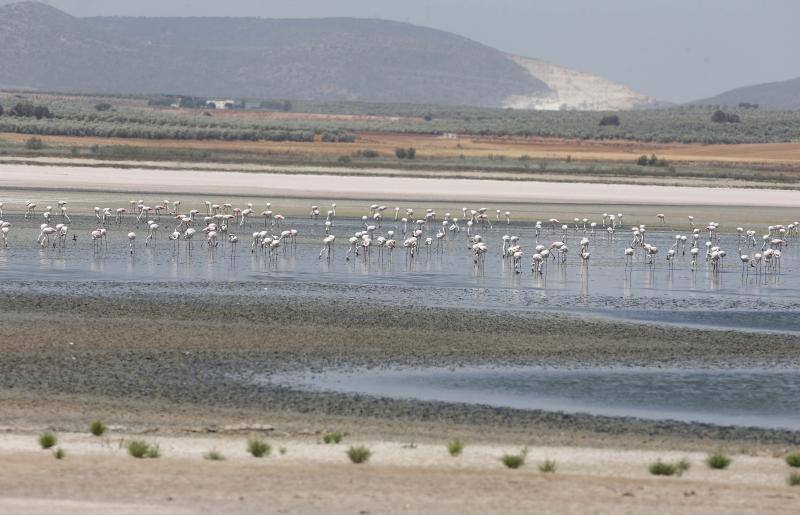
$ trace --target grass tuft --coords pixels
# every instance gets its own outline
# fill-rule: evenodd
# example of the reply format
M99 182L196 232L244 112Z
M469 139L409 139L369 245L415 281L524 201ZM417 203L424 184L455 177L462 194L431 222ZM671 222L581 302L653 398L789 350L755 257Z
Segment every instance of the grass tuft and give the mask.
M372 453L367 447L363 446L352 446L347 450L347 454L352 463L359 464L367 462L371 458Z
M557 468L557 463L553 460L546 460L538 466L540 472L545 473L555 473Z
M107 431L107 427L104 423L98 420L94 420L96 421L91 422L89 429L90 429L91 434L98 437L103 435Z
M677 462L671 463L663 462L659 460L649 465L648 469L651 474L662 476L680 476L690 468L690 464L685 458Z
M719 469L719 470L728 468L732 461L731 458L721 453L715 453L708 456L706 462L709 467L713 469Z
M160 449L157 444L150 444L144 441L139 440L135 440L128 443L127 449L130 456L140 459L149 458L154 459L161 456Z
M524 447L519 454L504 454L501 458L501 462L507 467L513 469L518 469L524 465L527 457L528 451L527 447Z
M666 463L659 460L649 465L649 472L654 475L665 476L671 476L676 474L677 470L676 466L671 463Z
M258 437L251 437L247 443L247 451L254 457L259 458L270 455L271 450L271 445L264 440Z
M40 435L38 441L42 449L49 449L53 447L57 442L57 436L52 432L48 431Z
M216 450L212 450L203 455L204 459L211 461L223 461L226 459L224 455L220 452Z
M344 436L342 432L328 432L323 435L323 442L326 444L339 444L342 440Z
M447 449L450 455L454 457L460 456L462 454L464 447L464 443L460 440L456 438L450 441L447 446Z
M791 467L795 467L796 468L800 467L800 453L792 453L788 455L787 455L785 459L786 463Z
M787 483L791 486L800 486L800 473L792 473L788 478Z
M279 453L282 455L285 455L288 451L287 447L283 446L282 445L279 449Z
M63 459L66 455L66 452L60 447L55 450L53 454L55 458L55 459L59 460Z

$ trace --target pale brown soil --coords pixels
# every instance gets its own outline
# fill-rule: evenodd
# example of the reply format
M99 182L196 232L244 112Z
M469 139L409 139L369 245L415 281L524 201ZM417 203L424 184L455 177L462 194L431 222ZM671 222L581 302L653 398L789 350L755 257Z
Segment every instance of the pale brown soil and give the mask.
M407 442L365 440L350 434L341 445L323 445L315 435L298 438L267 436L273 445L273 454L258 460L245 453L245 436L177 437L130 435L117 431L101 438L76 434L60 434L60 445L68 454L63 460L55 460L50 452L37 449L34 433L11 433L0 436L3 465L0 469L0 510L4 513L197 513L201 512L252 513L442 513L465 514L502 513L651 513L668 508L669 513L794 513L800 492L784 483L789 469L778 457L735 455L731 469L714 472L703 465L705 454L662 451L602 450L583 447L530 447L528 461L520 470L505 469L498 459L504 452L519 453L518 445L467 445L461 457L453 458L446 453L444 442L418 444L412 448ZM649 476L647 466L658 459L673 460L687 458L693 466L681 479ZM138 460L126 456L124 444L134 438L159 443L162 458ZM349 464L344 450L351 444L368 446L374 453L368 464ZM545 459L555 460L559 468L555 474L542 474L536 467ZM224 461L206 461L201 456L213 448L227 457Z

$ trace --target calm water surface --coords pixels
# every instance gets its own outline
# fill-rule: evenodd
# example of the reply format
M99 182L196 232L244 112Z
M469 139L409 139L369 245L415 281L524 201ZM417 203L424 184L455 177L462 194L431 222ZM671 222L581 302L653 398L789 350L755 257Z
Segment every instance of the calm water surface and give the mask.
M784 250L780 274L743 273L737 255L737 236L723 234L721 246L729 252L722 273L712 273L702 258L698 270L691 271L688 256L678 255L671 270L664 258L676 235L690 232L648 231L648 241L662 249L653 268L638 254L631 267L624 266L623 249L630 243L629 229L623 229L611 242L603 232L591 235L591 260L586 267L576 255L583 231L569 231L566 241L571 250L566 266L551 262L544 276L530 272L530 257L536 241L531 223L479 229L490 248L483 269L476 269L467 248L466 232L450 236L439 252L420 250L416 260L408 260L402 247L391 256L346 259L347 237L362 228L359 220L337 220L333 233L338 237L333 259L319 259L324 228L322 221L292 220L284 226L299 229L297 245L285 245L274 260L250 251L250 234L264 226L257 221L247 228L236 228L241 242L236 249L223 244L212 252L204 248L199 234L190 254L184 242L177 247L164 238L173 229L168 217L162 217L159 239L145 247L145 226L111 226L107 249L94 251L87 233L95 227L93 218L73 216L72 231L79 241L68 241L65 249L41 248L35 244L40 218L25 221L19 214L4 217L14 224L8 248L0 248L0 291L28 291L110 296L132 292L254 296L280 294L337 300L346 299L399 305L531 311L546 310L640 322L740 330L800 333L800 244L794 240ZM268 380L300 388L395 397L622 416L800 429L800 373L795 370L691 370L635 368L548 369L471 368L386 370L271 376ZM520 275L499 256L502 234L518 234L526 253ZM540 243L563 240L562 231L542 233ZM129 254L126 233L137 231L136 253ZM375 236L393 228L402 241L401 226L389 221ZM427 229L432 236L440 228L438 224ZM754 331L753 338L769 337Z
M651 419L665 419L726 425L749 426L800 430L800 374L797 370L781 369L723 369L593 368L577 369L532 367L518 368L477 368L374 369L370 370L311 372L278 375L260 379L301 389L368 395L392 398L479 404L504 407Z
M123 227L111 226L108 249L94 252L87 233L95 226L92 218L73 216L72 232L78 235L77 244L69 240L65 249L41 248L35 244L40 220L24 220L20 215L5 217L14 224L8 249L0 248L0 279L3 283L74 290L96 282L146 284L147 291L179 287L209 293L225 293L233 283L238 294L267 294L272 291L325 297L363 299L380 302L420 305L523 310L556 310L651 323L670 323L711 327L800 332L800 246L793 240L783 251L781 274L743 273L737 257L737 236L723 234L721 246L729 252L722 273L712 273L702 258L697 270L691 271L688 257L679 254L671 270L664 257L676 234L690 233L649 231L647 240L661 248L655 268L647 265L639 254L631 267L624 266L623 250L629 243L630 228L620 230L612 242L602 231L585 234L591 241L591 261L584 267L577 255L578 242L584 235L583 231L569 230L566 241L571 250L566 266L551 262L544 276L530 272L530 257L536 242L531 223L478 229L490 247L483 269L477 270L467 249L466 231L450 236L439 253L421 248L415 261L408 260L402 247L380 258L374 249L368 262L361 257L346 261L347 237L363 227L358 219L337 220L333 233L338 236L333 259L319 259L324 224L305 219L287 221L285 226L299 229L298 244L280 249L275 260L250 251L250 234L264 226L257 220L248 227L235 227L241 242L236 249L223 244L212 252L203 247L200 234L190 254L184 242L178 248L164 238L174 223L162 216L162 229L156 241L145 247L146 227L135 227L131 216ZM502 234L517 234L526 252L520 275L499 256ZM138 234L135 256L129 254L126 234L133 229ZM544 244L564 238L560 230L543 233L538 241ZM401 241L402 226L391 221L375 232L376 237L393 228ZM440 226L431 224L428 231L433 236ZM742 251L753 254L752 246Z

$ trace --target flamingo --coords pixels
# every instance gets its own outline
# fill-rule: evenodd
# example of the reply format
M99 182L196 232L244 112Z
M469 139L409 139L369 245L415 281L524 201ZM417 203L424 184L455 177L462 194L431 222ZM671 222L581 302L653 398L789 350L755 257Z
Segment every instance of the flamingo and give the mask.
M628 247L624 250L625 262L625 266L627 267L632 263L632 259L634 255L634 250L632 247Z
M4 248L8 248L8 236L10 232L10 223L6 222L0 222L0 238L2 238Z
M193 238L196 232L196 229L192 228L187 228L185 232L184 233L184 239L187 243L187 250L190 255L192 248L192 244Z
M542 274L542 269L543 267L544 257L538 252L532 255L532 266L531 271L535 273Z
M327 235L323 240L323 247L319 255L319 259L322 259L323 252L327 254L327 259L330 261L332 254L336 237L333 235Z
M136 236L135 232L129 232L127 236L129 240L129 246L130 254L133 255L135 251L135 242Z
M147 234L145 245L148 246L150 240L155 240L159 226L158 224L151 220L152 221L148 221L148 236Z

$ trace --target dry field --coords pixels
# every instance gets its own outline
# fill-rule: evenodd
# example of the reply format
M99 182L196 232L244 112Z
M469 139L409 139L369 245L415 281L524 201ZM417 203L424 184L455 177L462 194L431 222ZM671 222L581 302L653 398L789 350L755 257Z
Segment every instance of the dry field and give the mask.
M739 144L735 145L671 144L644 143L623 141L590 141L532 138L500 138L466 137L454 139L439 136L390 133L358 133L356 143L251 142L243 141L190 140L161 140L57 136L40 136L45 143L51 145L88 147L94 145L123 145L139 147L238 151L264 154L330 156L348 155L357 150L372 149L391 157L397 147L415 147L418 158L444 158L502 156L511 160L526 156L532 159L598 161L631 163L640 155L653 153L673 163L738 165L760 165L789 168L800 167L800 143ZM24 143L31 136L23 134L0 133L0 139L17 143Z

